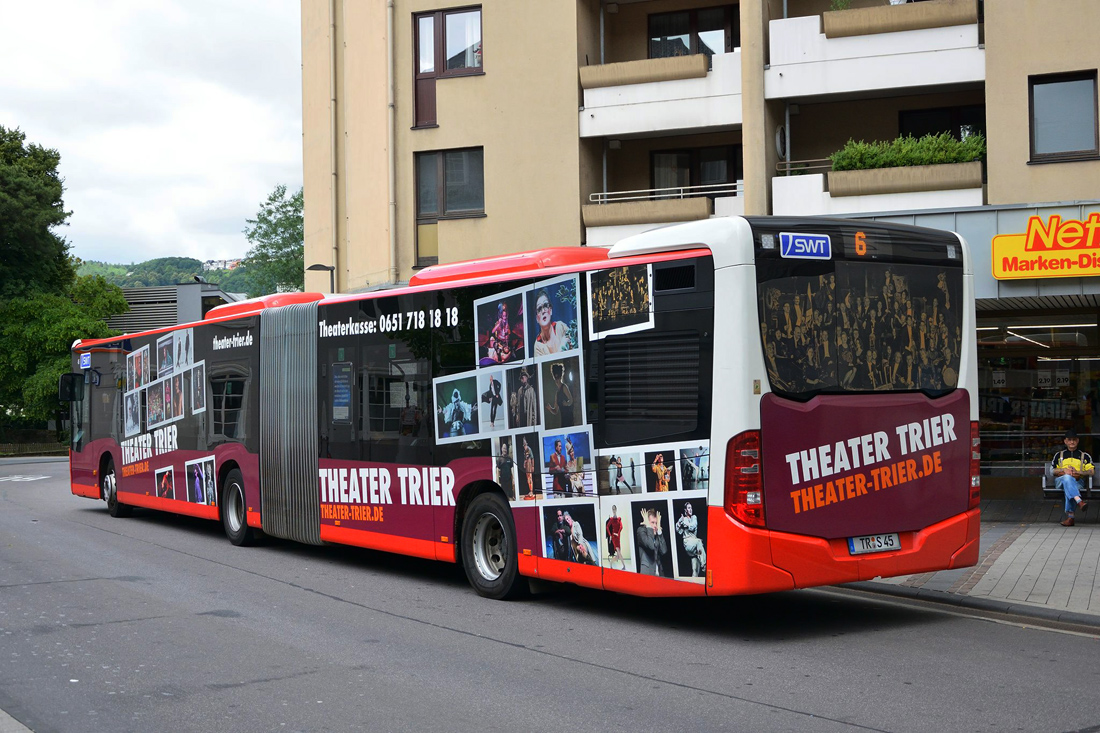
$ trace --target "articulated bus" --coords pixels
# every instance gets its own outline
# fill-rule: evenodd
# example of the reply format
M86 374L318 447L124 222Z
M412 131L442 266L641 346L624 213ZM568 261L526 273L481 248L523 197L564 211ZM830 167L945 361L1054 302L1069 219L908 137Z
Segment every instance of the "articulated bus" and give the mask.
M340 543L462 564L475 592L494 599L514 596L536 578L646 596L761 593L967 566L978 559L979 501L974 294L967 244L956 234L893 224L810 218L717 218L654 230L603 248L554 248L426 268L400 289L347 295L279 294L213 308L202 322L73 345L74 372L61 378L62 399L72 402L71 492L104 502L113 517L140 507L221 521L233 545L248 545L264 534L308 544Z

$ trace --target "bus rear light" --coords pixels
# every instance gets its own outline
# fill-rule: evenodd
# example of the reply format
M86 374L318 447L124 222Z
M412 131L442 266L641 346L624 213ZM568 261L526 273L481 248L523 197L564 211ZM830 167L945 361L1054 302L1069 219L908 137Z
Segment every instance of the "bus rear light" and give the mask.
M980 448L979 425L977 421L971 421L971 439L969 500L968 509L976 509L980 504Z
M761 528L765 526L760 453L760 432L755 429L738 434L727 443L725 486L725 508L727 513L736 520L746 525Z

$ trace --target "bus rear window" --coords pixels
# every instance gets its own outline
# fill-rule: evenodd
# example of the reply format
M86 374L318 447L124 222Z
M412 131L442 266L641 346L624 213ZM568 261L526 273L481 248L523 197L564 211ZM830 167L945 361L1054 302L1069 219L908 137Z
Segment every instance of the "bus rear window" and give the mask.
M769 381L773 392L797 399L808 399L817 393L842 393L884 391L922 391L935 394L957 387L961 339L962 269L956 265L882 263L870 261L765 259L757 260L760 326Z

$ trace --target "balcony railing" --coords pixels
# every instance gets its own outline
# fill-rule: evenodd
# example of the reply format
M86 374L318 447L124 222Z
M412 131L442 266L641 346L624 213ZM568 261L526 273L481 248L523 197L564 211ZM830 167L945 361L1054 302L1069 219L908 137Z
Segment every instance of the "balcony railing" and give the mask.
M678 199L706 196L713 198L719 197L742 196L744 185L742 180L737 182L715 184L610 192L601 192L590 194L589 199L590 203L599 205L612 203L632 201L648 201Z

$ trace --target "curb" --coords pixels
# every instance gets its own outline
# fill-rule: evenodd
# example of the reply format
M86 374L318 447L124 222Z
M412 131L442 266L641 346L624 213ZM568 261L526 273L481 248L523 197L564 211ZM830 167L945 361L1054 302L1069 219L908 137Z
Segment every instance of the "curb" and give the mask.
M1100 615L1063 610L1028 604L954 594L944 591L908 587L870 581L860 581L837 586L869 592L923 600L953 606L1035 618L1069 624L1100 628Z

